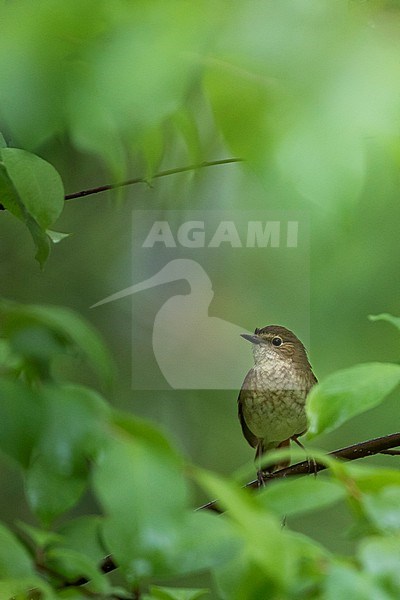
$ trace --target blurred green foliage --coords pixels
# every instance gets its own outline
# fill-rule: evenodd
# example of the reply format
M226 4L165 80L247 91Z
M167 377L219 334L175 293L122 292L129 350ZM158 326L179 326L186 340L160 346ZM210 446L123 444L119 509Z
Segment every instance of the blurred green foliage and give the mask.
M398 379L399 337L383 323L367 323L368 314L399 314L398 235L400 66L399 61L400 4L393 0L287 0L258 2L127 0L43 0L0 3L0 203L8 209L0 213L0 294L18 301L0 304L0 447L3 454L0 547L0 596L24 598L26 588L36 588L43 598L86 598L75 586L55 591L60 581L90 578L89 592L107 598L139 584L148 598L196 598L211 586L215 598L380 598L386 600L399 597L399 477L392 457L379 457L314 480L282 481L254 497L238 489L234 479L222 478L250 459L236 419L236 397L231 391L131 391L131 338L129 306L125 300L109 309L89 311L90 305L131 282L131 208L170 210L244 210L296 211L310 223L310 258L302 270L283 260L272 265L261 255L242 262L228 261L213 282L215 296L209 312L250 329L275 322L289 326L305 341L321 386L314 391L309 413L319 447L333 448L394 431L398 409L396 392L385 398ZM133 186L111 203L103 194L62 204L62 194L131 178L145 178L150 186ZM233 155L246 161L155 180L157 171ZM191 512L194 505L215 494L229 510L225 517ZM111 581L99 574L98 563L110 551L119 560L121 577ZM74 308L98 327L114 359L88 322L64 306ZM165 298L186 290L178 281L164 289ZM43 273L32 262L32 243L24 228L30 232ZM62 237L58 230L73 233L49 254L51 244ZM113 408L94 388L98 377ZM282 512L289 514L288 528L280 529ZM143 416L158 422L162 430L141 420ZM43 559L48 572L38 571L35 565ZM113 363L118 363L118 375L112 383ZM24 521L17 534L14 521ZM382 316L397 325L398 317ZM84 367L84 357L95 372Z
M352 598L368 590L368 597L394 598L400 592L400 582L388 563L374 564L374 552L398 550L400 523L400 471L337 463L333 458L323 458L330 467L330 477L283 479L256 494L239 487L236 482L191 464L156 427L127 413L113 409L97 392L81 385L74 385L53 375L52 364L61 351L86 348L81 335L88 326L75 315L54 307L36 307L3 301L0 307L2 341L11 345L16 359L12 365L6 357L1 367L6 366L0 381L0 447L2 454L20 466L29 508L39 521L39 527L19 521L15 533L4 524L0 529L0 588L5 598L41 598L84 597L86 593L102 598L131 597L130 590L149 590L145 598L196 598L208 590L154 586L150 583L209 571L214 578L220 598L329 598L343 588ZM283 518L333 505L346 499L353 517L353 526L361 556L352 561L337 557L312 539L281 525ZM349 397L360 412L370 407L358 392L364 386L365 372L361 364L350 379L340 371L323 380L308 408L310 416L318 423L328 404L333 404L340 420L332 409L328 426L334 429L353 413L346 411ZM58 345L47 345L39 363L32 349L32 327L27 315L34 315L47 333L47 340L60 328L59 314L67 315ZM190 483L194 482L215 498L227 513L222 517L207 511L193 511ZM89 488L98 504L97 513L68 519L60 526L57 519L78 504ZM390 389L382 387L379 368L384 376L393 365L374 364L368 392L381 402ZM110 554L119 568L120 579L118 587L100 571L101 559ZM100 338L92 337L92 358L95 367L102 368L104 351ZM23 334L17 346L11 342L16 325ZM346 393L331 398L345 380Z

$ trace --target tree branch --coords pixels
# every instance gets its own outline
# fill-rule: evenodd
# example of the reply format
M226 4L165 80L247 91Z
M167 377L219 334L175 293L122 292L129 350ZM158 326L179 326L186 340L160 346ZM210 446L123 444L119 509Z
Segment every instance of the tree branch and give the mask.
M400 452L395 450L389 450L400 445L400 433L395 433L383 437L377 438L356 444L328 453L328 456L345 460L355 460L380 453L385 454L396 455L400 454ZM310 466L308 461L304 461L271 473L263 482L267 485L274 480L290 476L310 474ZM197 510L211 510L218 513L224 512L217 504L218 500L214 500L199 507ZM243 487L255 489L258 489L258 480L253 480ZM313 472L327 469L326 465L316 463Z
M228 158L212 161L203 161L202 163L173 168L159 172L152 176L152 179L160 178L172 175L201 169L209 167L234 163L243 162L243 159L239 158ZM102 192L140 183L149 184L149 180L144 177L140 177L113 184L109 184L65 195L64 200L66 201L95 194ZM4 206L0 203L0 210L6 210Z
M174 168L162 171L152 176L152 179L160 178L176 174L205 168L213 166L224 165L244 161L240 158L229 158L212 161L205 161L201 163ZM73 193L65 196L65 200L69 200L94 194L130 185L141 183L149 183L148 178L140 177L114 184L110 184Z

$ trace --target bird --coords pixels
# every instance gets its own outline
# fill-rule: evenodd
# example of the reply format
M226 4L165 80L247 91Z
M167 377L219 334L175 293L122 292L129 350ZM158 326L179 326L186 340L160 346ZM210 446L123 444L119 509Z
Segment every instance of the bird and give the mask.
M291 440L304 449L298 438L307 431L307 420L305 408L306 398L311 389L317 382L308 358L304 345L292 331L280 325L269 325L260 329L255 329L254 334L241 333L241 336L252 344L254 365L248 372L243 382L238 398L238 415L243 434L249 445L256 449L255 461L261 463L261 457L267 452L274 449L288 447ZM257 475L259 485L263 486L265 477L275 470L288 465L290 461L277 465L271 465L266 469L258 468Z

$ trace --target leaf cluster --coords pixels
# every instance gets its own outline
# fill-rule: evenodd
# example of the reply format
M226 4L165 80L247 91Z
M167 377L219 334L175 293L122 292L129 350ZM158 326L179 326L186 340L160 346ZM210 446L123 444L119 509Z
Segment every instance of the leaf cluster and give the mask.
M400 593L400 581L397 568L400 549L400 475L397 470L340 463L329 459L330 475L276 481L257 494L239 487L236 482L190 464L154 425L114 409L98 391L55 378L50 365L58 354L73 349L103 376L109 361L105 347L95 332L78 315L58 307L30 306L1 301L0 449L3 456L18 466L24 481L25 495L36 524L24 522L0 526L0 591L3 598L133 598L140 589L145 599L190 599L202 596L207 590L159 586L159 582L175 581L202 571L211 573L220 599L287 598L321 599L339 597L391 599ZM309 401L308 410L312 435L337 427L347 419L380 402L400 380L400 368L396 365L361 365L330 375L316 387ZM353 519L353 535L358 539L356 555L350 558L336 556L311 538L293 532L288 525L282 528L282 519L327 508L338 502L346 502ZM207 511L193 511L191 488L193 482L218 500L227 513L222 517ZM70 512L90 492L99 507L97 513L71 517ZM117 586L101 569L103 558L111 554L121 576ZM316 452L317 460L329 460Z

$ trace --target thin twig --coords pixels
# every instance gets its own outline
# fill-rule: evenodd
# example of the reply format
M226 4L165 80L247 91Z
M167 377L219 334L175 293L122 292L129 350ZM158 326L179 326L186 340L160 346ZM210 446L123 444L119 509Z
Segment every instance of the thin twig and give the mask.
M204 161L201 163L178 167L162 171L153 175L151 179L155 179L186 172L193 171L209 167L234 163L243 162L243 159L239 158L227 158L213 161ZM64 198L65 201L99 193L101 192L108 191L122 187L140 183L149 184L149 180L144 177L138 177L126 181L113 184L109 184L65 195ZM6 208L0 203L0 210L6 210Z
M201 163L174 168L162 171L152 176L152 179L162 178L167 176L214 166L223 165L244 161L240 158L228 158L212 161L205 161ZM149 184L149 180L144 177L140 177L132 179L126 181L114 184L109 184L69 194L65 196L65 200L69 200L87 196L105 191L107 191L126 186L141 183Z

